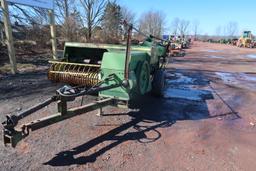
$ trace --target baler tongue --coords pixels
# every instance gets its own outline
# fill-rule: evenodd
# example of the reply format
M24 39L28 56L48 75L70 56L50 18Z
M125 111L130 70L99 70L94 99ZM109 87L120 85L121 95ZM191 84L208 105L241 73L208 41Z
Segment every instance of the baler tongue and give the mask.
M83 64L64 62L50 61L51 65L51 66L48 72L48 79L52 81L65 83L73 85L77 85L81 86L92 87L98 84L100 80L99 79L100 65Z

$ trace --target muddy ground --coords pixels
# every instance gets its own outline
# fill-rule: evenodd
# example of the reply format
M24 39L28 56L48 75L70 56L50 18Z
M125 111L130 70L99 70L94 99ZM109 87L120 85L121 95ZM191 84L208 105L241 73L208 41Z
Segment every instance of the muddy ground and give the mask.
M244 49L223 45L195 42L185 57L179 57L171 59L167 69L166 80L167 85L164 98L154 98L149 95L142 99L135 110L108 108L104 109L105 116L100 117L96 116L96 112L91 112L59 123L31 133L28 137L21 141L15 149L7 148L0 144L0 170L140 170L237 170L255 171L256 167L256 133L256 49ZM0 120L3 121L6 114L19 112L51 96L60 85L49 82L46 77L46 68L38 66L37 72L24 73L16 76L3 76L0 81ZM24 122L30 120L56 112L56 105L51 105L25 120ZM82 99L78 99L74 105L79 105ZM93 98L89 98L85 101L89 101Z

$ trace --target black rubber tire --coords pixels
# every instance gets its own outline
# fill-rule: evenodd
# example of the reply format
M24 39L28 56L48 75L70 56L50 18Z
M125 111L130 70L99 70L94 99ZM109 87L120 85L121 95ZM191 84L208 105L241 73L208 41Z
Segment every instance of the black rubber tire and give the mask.
M158 97L163 97L164 93L165 83L165 71L162 69L160 69L155 72L152 84L152 91L153 95L157 96Z

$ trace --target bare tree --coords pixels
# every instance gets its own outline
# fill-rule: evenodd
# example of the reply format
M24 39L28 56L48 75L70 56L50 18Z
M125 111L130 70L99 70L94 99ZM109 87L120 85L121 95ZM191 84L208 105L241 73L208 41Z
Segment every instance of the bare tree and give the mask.
M238 32L238 26L237 22L229 22L226 27L226 32L227 36L230 36L228 37L233 38Z
M0 43L3 43L4 41L4 37L3 30L4 32L3 28L3 25L2 14L0 10Z
M172 28L172 32L174 35L178 35L178 34L182 36L188 33L188 31L190 23L189 21L183 19L175 18L172 22L171 26ZM198 30L198 25L197 28Z
M104 35L105 41L108 43L118 43L120 39L122 30L121 24L122 16L121 11L121 7L114 1L112 2L108 2L104 11L104 14L102 20L102 27Z
M4 45L4 28L3 17L3 13L2 8L0 8L0 48L3 43ZM1 2L0 1L0 6L1 6Z
M47 23L48 19L48 11L45 9L34 7L25 7L18 4L10 4L9 7L10 15L12 23L12 27L14 28L21 33L18 37L14 37L20 39L27 39L36 41L39 45L43 45L50 39L49 28L46 28L45 25Z
M162 12L158 11L150 11L141 15L139 22L139 27L141 31L147 33L147 34L151 34L155 36L161 37L162 33L163 34L165 27L165 16Z
M136 15L135 13L125 6L124 6L120 8L122 9L121 10L122 18L127 21L127 22L132 24L135 25L136 23L135 19Z
M2 43L4 43L4 36L2 24L0 22L0 43L4 44Z
M25 7L18 4L11 4L10 7L10 15L12 19L13 20L17 23L31 24L31 25L35 24L40 25L42 25L48 21L48 14L47 10L41 8L33 7Z
M80 32L81 24L79 20L79 16L78 13L74 12L70 14L69 17L66 18L64 23L63 24L61 28L61 33L62 37L66 40L64 41L78 41L81 34Z
M95 27L99 25L102 19L102 14L103 14L106 3L106 0L80 0L81 3L83 8L84 8L83 13L84 11L85 18L84 18L87 30L87 40L90 41L91 41L93 31Z
M136 21L135 20L136 14L128 8L126 6L122 6L124 7L121 7L121 11L122 19L126 21L131 24L136 25ZM128 30L127 26L123 26L123 31L122 29L123 34L123 38L124 40L127 36L127 28Z
M61 25L62 24L64 23L67 18L68 20L68 18L73 11L75 11L75 0L55 0L55 13L58 19L58 23L59 21Z
M172 32L174 36L175 34L175 37L178 33L179 28L180 20L179 18L175 18L172 22L171 26L172 28Z
M81 26L80 15L80 14L75 7L75 0L55 0L56 8L55 12L57 16L59 25L61 25L61 35L64 39L66 41L77 41L78 36L77 34Z
M198 33L200 22L198 20L195 20L192 25L192 30L194 35L195 41L197 38Z
M218 26L215 31L216 36L221 36L222 32L222 27L220 26Z
M55 10L55 14L57 11L58 15L58 19L60 17L64 18L64 19L69 17L70 11L71 1L69 0L55 0L56 7ZM74 0L72 0L72 3L74 3Z
M190 23L189 21L182 19L184 20L180 20L178 28L180 35L183 36L187 34L188 32L188 30Z

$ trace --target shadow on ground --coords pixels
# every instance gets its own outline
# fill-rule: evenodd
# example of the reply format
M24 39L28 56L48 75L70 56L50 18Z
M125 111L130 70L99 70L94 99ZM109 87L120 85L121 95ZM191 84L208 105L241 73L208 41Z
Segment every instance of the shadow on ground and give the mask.
M130 115L130 121L120 126L113 129L108 132L69 150L60 152L49 161L43 164L53 166L64 166L80 164L85 164L91 162L95 162L97 158L111 149L127 141L138 141L142 143L150 143L159 140L161 137L161 133L156 129L170 127L179 120L197 120L206 119L219 116L210 116L209 113L206 101L214 98L212 91L200 89L200 87L208 86L210 82L202 74L180 71L175 73L171 71L167 73L167 86L164 98L156 98L151 96L147 96L131 105L134 109L140 109L136 112L131 112L126 115ZM89 155L75 158L77 156L106 141L111 141L110 144ZM156 136L152 138L147 137L146 132L154 131ZM128 133L121 133L126 131L129 129ZM231 114L222 114L221 116ZM113 116L118 114L109 114Z
M45 93L45 92L54 95L55 91L54 91L56 88L61 86L61 84L54 83L48 80L47 77L47 70L43 70L45 71L35 71L31 72L21 73L15 75L11 75L1 80L0 78L0 91L1 97L0 95L0 100L9 99L27 96L27 95Z

